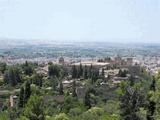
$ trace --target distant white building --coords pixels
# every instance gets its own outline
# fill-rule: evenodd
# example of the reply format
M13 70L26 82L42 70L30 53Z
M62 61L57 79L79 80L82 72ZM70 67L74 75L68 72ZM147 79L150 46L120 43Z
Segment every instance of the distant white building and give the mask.
M63 87L66 88L67 87L71 87L73 84L73 80L67 81L69 80L64 80L66 81L62 81Z

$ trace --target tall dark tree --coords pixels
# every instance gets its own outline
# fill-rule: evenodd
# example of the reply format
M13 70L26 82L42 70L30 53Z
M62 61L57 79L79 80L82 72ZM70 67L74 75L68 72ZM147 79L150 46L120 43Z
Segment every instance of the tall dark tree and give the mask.
M95 83L99 76L99 70L95 69L93 70L92 71L92 78L91 76L92 83Z
M30 84L27 80L25 84L24 97L24 104L26 104L31 94Z
M28 61L26 61L25 64L26 67L28 67Z
M24 104L24 87L21 87L18 101L18 106L19 108L23 108Z
M10 80L9 76L8 71L5 71L5 72L3 76L3 80L5 84L10 84Z
M130 80L130 86L134 86L135 80L135 79L131 73Z
M83 70L81 62L79 68L80 76L84 75L83 74Z
M89 109L93 106L91 106L90 93L87 91L86 91L84 99L84 104L88 110Z
M93 84L96 82L97 78L97 71L96 70L92 70L91 81L92 85Z
M150 100L151 97L153 97L149 94L148 93L148 97L149 103L147 113L147 120L154 120L153 115L155 111L156 107L156 102L154 100ZM148 91L152 91L155 92L156 91L155 82L155 77L153 77L152 83L150 87L150 90Z
M61 80L59 86L59 91L60 95L64 94L63 89L63 85Z
M18 83L22 82L21 77L21 72L19 68L12 69L14 70L14 77L16 82Z
M76 88L76 81L74 79L72 89L72 95L73 97L77 97Z
M102 67L102 73L101 73L103 81L105 78L104 67L103 69Z
M78 67L77 72L76 78L80 78L81 74L80 76L80 67L79 69Z
M96 69L96 81L99 77L99 69Z
M17 76L14 75L14 71L11 67L8 72L9 79L11 86L15 86L17 83L15 77Z
M92 63L90 67L92 71L93 68Z
M91 66L89 68L88 77L91 78L92 76L92 71L93 67L91 63Z
M76 78L77 73L76 66L74 64L72 67L72 78Z
M88 78L88 74L87 67L85 64L84 71L84 79L87 79Z
M151 83L150 90L151 90L155 92L156 90L155 83L156 81L154 76L153 75L152 85Z

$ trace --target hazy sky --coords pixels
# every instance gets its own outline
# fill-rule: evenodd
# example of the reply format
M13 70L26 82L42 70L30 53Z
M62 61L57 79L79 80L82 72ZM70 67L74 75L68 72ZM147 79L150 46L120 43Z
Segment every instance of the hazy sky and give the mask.
M7 38L30 39L34 39L65 40L72 40L79 41L77 40L85 41L89 40L98 41L110 41L117 42L115 41L132 42L160 42L160 0L0 0L0 38Z

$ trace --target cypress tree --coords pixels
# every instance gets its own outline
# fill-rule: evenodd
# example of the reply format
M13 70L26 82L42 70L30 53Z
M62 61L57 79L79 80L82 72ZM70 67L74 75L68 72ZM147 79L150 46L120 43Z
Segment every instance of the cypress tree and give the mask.
M18 107L21 108L24 106L24 87L21 87L18 101Z
M87 79L88 77L87 66L85 64L84 73L84 79Z
M130 86L134 86L135 80L135 79L131 73L130 82Z
M88 91L85 93L84 102L84 104L89 110L91 107L90 95Z
M27 81L25 84L24 99L24 104L26 104L31 94L30 85L31 84Z
M94 73L95 78L95 82L99 77L99 70L96 69Z
M60 95L64 94L63 89L63 85L61 80L59 87L59 91Z
M25 65L27 68L28 66L28 62L26 60Z
M97 72L94 70L92 70L91 81L92 85L93 84L96 82L97 78Z
M102 79L104 80L105 77L104 68L102 68Z
M91 67L90 67L92 71L93 67L91 63Z
M74 79L72 90L72 95L73 97L77 97L76 88L76 83Z
M80 76L80 67L79 69L78 67L77 72L76 78L80 78L81 74Z
M76 78L77 72L75 65L73 65L72 68L72 78Z
M10 68L8 72L9 76L8 74L9 78L9 79L11 86L15 86L16 84L16 82L14 74L13 68Z
M79 68L80 76L84 75L83 74L83 70L81 62Z
M88 77L91 78L92 76L92 67L93 69L92 65L92 63L89 69Z

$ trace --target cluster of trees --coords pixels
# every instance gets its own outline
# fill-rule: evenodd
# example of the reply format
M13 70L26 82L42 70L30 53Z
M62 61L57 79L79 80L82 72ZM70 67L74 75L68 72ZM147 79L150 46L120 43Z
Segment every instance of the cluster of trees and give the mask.
M106 59L98 59L97 62L101 62L110 61L112 59L109 57L104 58Z
M50 67L49 65L48 71L49 79L48 77L50 88L51 86L53 90L57 91L61 94L63 94L63 87L62 80L60 79L62 79L67 76L68 76L68 68L64 66L58 65L54 65L51 63L49 63ZM58 84L59 86L57 89Z
M6 64L4 63L0 63L0 70L3 74L3 78L4 84L8 84L12 86L14 86L18 84L18 83L22 83L26 80L23 79L23 75L33 76L31 75L35 74L34 71L34 69L37 65L37 63L28 63L27 60L24 64L20 65L6 66Z
M102 59L98 59L97 62L104 62L104 60Z
M143 107L144 100L143 99L144 97L140 90L137 87L136 89L132 88L129 86L125 88L123 92L123 94L120 98L121 103L120 105L121 113L120 111L120 116L125 120L130 120L135 119L133 120L138 120L142 119L137 115L138 110L139 112L140 107Z
M150 86L148 94L147 93L148 103L147 118L147 120L156 120L160 119L160 101L159 103L160 99L160 71L159 71L155 79L154 77L152 83Z
M44 103L42 97L39 96L35 94L33 95L31 95L24 109L24 113L23 114L20 118L20 119L31 120L45 120L44 105Z
M16 66L12 66L10 67L6 70L5 71L3 76L3 80L5 84L9 84L12 86L18 85L17 84L22 82L21 75L22 75L22 71L21 71L20 67Z
M42 87L44 74L39 74L34 71L34 68L37 67L37 63L29 63L26 61L25 63L21 65L7 66L6 65L6 64L1 63L0 65L0 69L3 74L3 83L6 84L13 86L15 86L19 83L23 83L28 80L30 81L30 83L34 84L40 87ZM54 88L58 85L60 77L61 78L63 78L68 75L68 69L66 67L58 65L54 65L52 63L49 67L49 71L48 73L49 77L48 77L49 79L47 80L52 87Z
M156 83L155 78L154 76L153 79L151 86L150 84L150 86L149 93L148 91L147 99L149 100L148 103L147 117L148 120L152 120L153 118L154 113L156 108L156 103L154 99L153 98L154 93L155 95L156 90L155 81Z
M81 78L81 77L85 79L86 79L90 78L92 81L93 84L99 77L99 70L93 67L91 63L91 66L84 66L83 68L81 62L80 64L77 68L74 64L72 67L72 78Z
M3 75L4 73L5 69L6 71L6 65L7 67L6 63L0 63L0 70Z
M51 64L48 69L49 71L48 73L50 78L51 77L63 78L68 75L68 69L66 67L58 65L55 65Z
M109 57L107 57L106 56L105 61L107 60L111 60L111 58Z
M160 99L160 71L157 76L153 76L153 77L144 71L145 70L141 71L140 78L136 80L132 74L129 80L121 81L121 83L117 90L108 91L94 83L100 80L104 81L104 67L101 71L101 75L99 75L99 71L91 65L92 66L82 66L81 63L78 67L72 66L71 73L73 78L84 78L83 82L85 83L84 87L85 91L85 95L83 99L78 99L76 91L77 84L75 79L72 86L64 90L61 79L68 75L68 70L62 66L50 64L49 69L48 76L44 78L44 77L39 74L32 72L24 72L24 75L28 76L26 81L22 86L19 93L18 108L13 109L3 107L0 112L0 119L9 119L32 120L57 120L61 119L72 120L84 120L88 119L97 120L103 120L110 119L117 120L121 119L126 120L153 120L160 119L159 109L160 107L159 101ZM16 83L23 82L22 77L24 69L27 68L29 63L25 63L23 67L17 66L13 66L9 67L4 71L4 80L5 84L10 84L14 86ZM46 81L52 87L52 91L58 92L58 95L65 95L64 102L59 102L54 99L48 102L49 103L44 103L42 95L46 94L47 90L42 88ZM121 77L128 73L120 70L119 74ZM11 76L13 77L11 80ZM17 79L20 78L20 80Z
M124 70L120 69L118 75L118 77L126 77L126 74L130 73L126 70Z
M155 78L155 76L151 77L148 75L144 77L148 78L146 77L150 78L149 81L144 80L140 80L138 81L134 80L134 82L131 81L121 82L120 87L116 90L120 96L119 95L120 107L121 112L120 113L120 117L125 120L133 120L131 119L138 120L155 120L160 119L159 108L160 107L159 103L160 95L159 96L160 90L160 86L159 88L160 82L160 70L158 74ZM147 90L146 88L147 85Z
M38 65L37 63L28 63L26 60L25 64L22 65L22 68L24 72L24 74L29 75L29 76L33 74L34 70L34 67Z
M83 68L81 63L77 69L75 65L72 66L72 78L81 78L79 77L83 76L83 71L84 73Z

